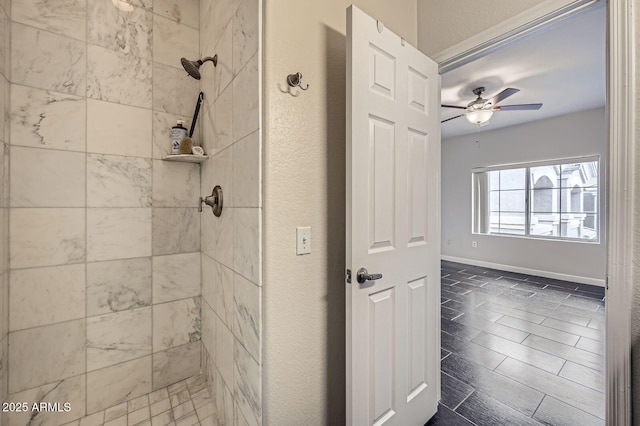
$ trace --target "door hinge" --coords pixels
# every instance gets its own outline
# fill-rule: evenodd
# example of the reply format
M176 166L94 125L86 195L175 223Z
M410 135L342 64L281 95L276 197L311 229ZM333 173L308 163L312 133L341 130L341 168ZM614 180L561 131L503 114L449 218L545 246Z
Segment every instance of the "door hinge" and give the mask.
M347 283L351 283L352 282L351 273L351 269L347 269L346 272L346 281Z
M609 274L606 274L605 279L605 290L608 290L609 288Z

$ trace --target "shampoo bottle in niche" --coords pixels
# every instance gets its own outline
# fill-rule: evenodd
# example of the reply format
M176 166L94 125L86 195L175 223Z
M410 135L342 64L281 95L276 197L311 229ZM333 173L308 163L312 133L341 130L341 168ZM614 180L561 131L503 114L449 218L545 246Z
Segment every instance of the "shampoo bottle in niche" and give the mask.
M177 125L172 127L170 136L171 144L171 154L174 155L180 154L179 148L181 140L187 135L187 129L184 125L184 120L177 120Z

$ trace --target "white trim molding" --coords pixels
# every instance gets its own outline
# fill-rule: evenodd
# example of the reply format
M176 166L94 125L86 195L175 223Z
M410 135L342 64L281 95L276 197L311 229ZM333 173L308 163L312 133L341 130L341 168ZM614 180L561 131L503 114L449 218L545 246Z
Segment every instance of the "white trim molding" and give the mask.
M440 259L447 261L471 265L498 270L524 274L572 282L587 284L601 287L605 287L605 281L601 279L592 278L552 272L534 269L496 263L458 257L442 255Z
M607 269L608 279L606 305L606 425L631 425L631 324L633 289L634 180L635 113L634 98L636 93L634 57L635 53L635 32L632 0L614 0L608 2L607 109L609 148L609 171L607 249Z

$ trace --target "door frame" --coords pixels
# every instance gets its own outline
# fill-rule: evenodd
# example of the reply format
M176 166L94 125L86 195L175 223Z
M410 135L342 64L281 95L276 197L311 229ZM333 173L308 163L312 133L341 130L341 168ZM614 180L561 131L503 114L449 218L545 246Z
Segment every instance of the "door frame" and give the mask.
M615 425L631 425L631 322L633 287L634 172L634 146L636 141L634 96L635 90L634 47L634 15L631 6L633 0L609 0L607 4L607 42L606 51L607 73L606 112L608 143L608 163L606 239L607 243L605 376L606 424ZM596 5L606 0L546 0L532 8L432 56L438 64L442 73L474 60L549 22L564 18L571 14Z

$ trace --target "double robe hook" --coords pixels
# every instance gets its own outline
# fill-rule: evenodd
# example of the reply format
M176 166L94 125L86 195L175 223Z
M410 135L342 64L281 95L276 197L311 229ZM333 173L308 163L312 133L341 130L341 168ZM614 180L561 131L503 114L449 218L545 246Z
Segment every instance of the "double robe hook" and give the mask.
M297 87L301 89L306 91L309 87L309 84L306 85L306 87L302 87L301 78L302 80L302 74L300 72L293 74L289 74L287 77L287 82L289 86L293 87Z

